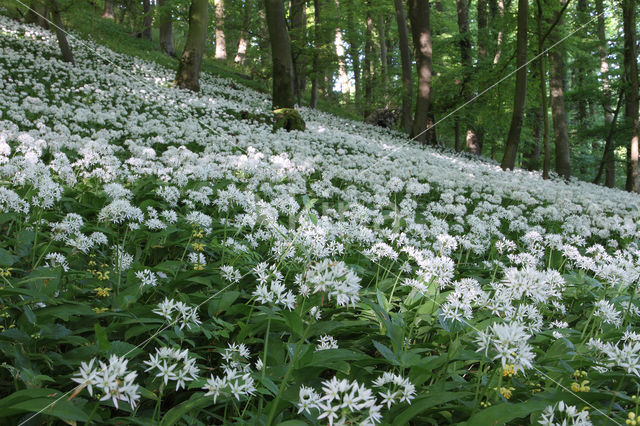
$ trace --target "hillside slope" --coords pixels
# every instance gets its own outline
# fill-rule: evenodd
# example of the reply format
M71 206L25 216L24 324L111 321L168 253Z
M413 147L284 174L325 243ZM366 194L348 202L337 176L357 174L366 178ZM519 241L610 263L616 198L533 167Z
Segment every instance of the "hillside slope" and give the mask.
M110 419L146 424L160 418L207 424L236 421L256 424L297 419L313 422L457 423L484 424L529 416L534 420L563 416L587 417L557 404L588 406L594 423L626 420L640 365L637 295L640 266L638 196L581 182L544 181L537 173L502 171L496 164L444 154L409 143L402 135L303 108L306 132L273 132L265 117L270 116L270 100L263 94L235 86L231 81L203 75L199 95L172 87L173 73L155 64L112 52L96 44L73 44L77 67L62 63L52 34L0 17L0 193L2 306L1 360L11 367L0 371L0 395L16 407L0 413L15 422L45 408L44 415L70 420L106 422ZM618 403L611 399L612 388L618 389Z

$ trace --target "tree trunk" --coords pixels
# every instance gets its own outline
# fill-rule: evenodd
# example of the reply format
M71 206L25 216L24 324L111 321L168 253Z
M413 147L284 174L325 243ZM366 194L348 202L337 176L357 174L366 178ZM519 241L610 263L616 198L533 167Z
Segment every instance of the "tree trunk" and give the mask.
M401 58L402 74L402 125L406 133L411 133L411 115L412 93L411 57L409 45L407 22L404 9L403 0L394 0L399 41L399 46Z
M596 177L594 179L593 183L598 185L602 174L605 170L609 161L614 161L614 145L613 136L614 138L616 124L619 112L621 108L622 102L624 95L624 90L621 90L620 93L615 111L612 118L607 136L605 141L605 145L603 154ZM605 186L611 188L615 187L615 179L609 179L608 175L605 175Z
M527 33L528 11L528 0L518 0L517 30L516 51L516 79L514 97L514 104L509 132L505 146L505 150L501 165L502 169L513 169L515 166L515 162L519 144L524 112L526 96L526 88L527 70L525 65L527 61Z
M51 11L52 20L55 28L56 35L61 52L63 61L71 64L75 65L73 54L70 46L68 43L65 32L63 23L61 17L60 8L58 2L55 0L49 0L48 4Z
M338 64L338 78L340 83L341 91L344 95L350 93L350 80L347 71L346 64L344 58L345 54L344 49L342 32L341 28L337 25L335 32L335 37L334 42L335 48ZM335 0L335 4L336 10L339 10L339 0Z
M382 14L378 14L378 35L380 50L381 66L382 66L381 70L382 76L381 83L385 100L387 99L388 93L387 87L389 83L388 80L388 54L386 42L386 25L384 17Z
M143 21L143 29L141 35L143 39L152 40L152 28L151 30L153 19L153 14L151 4L151 0L143 0L143 12L144 16Z
M225 13L224 4L224 0L215 0L215 23L216 27L215 32L215 59L223 60L227 60L225 32L224 29Z
M102 13L101 17L105 19L109 19L114 20L115 18L114 9L114 5L113 0L105 0L105 4L103 13Z
M627 87L625 101L625 116L631 125L631 138L627 151L627 173L625 187L626 190L632 192L640 192L638 175L639 137L639 120L638 116L639 110L638 87L637 47L636 24L636 0L622 0L624 40L624 71L626 87Z
M311 92L310 107L313 109L317 108L318 99L319 83L320 78L322 75L320 63L320 57L318 52L323 45L322 38L323 40L321 29L321 11L320 0L313 0L314 8L314 48L312 61L313 73Z
M465 102L469 101L472 97L470 82L470 74L473 69L471 47L471 41L469 31L469 21L467 0L456 0L457 12L457 19L460 38L459 43L462 74L460 92L462 100ZM462 130L467 136L464 141L467 142L469 149L476 150L475 144L476 140L475 132L471 129L468 123L468 118L465 110L460 113L456 118L456 151L461 151L462 147L459 138L460 131L457 126L462 126Z
M356 105L360 106L362 93L361 88L360 48L357 34L358 32L355 27L355 21L353 15L353 9L349 8L347 15L347 22L348 28L347 37L347 41L349 45L349 55L351 59L353 71L355 87L355 97Z
M579 93L576 103L577 114L576 115L578 125L581 130L586 125L587 113L587 102L586 97L582 94L585 88L585 77L591 72L585 68L582 61L578 58L577 63L578 65L575 69L576 88ZM585 0L578 0L576 8L577 15L576 24L578 27L582 26L587 22L588 18L587 5Z
M478 33L477 37L478 55L478 59L476 67L476 75L481 75L487 69L489 36L488 29L487 0L478 0L477 5L477 27ZM484 131L483 126L480 121L476 119L473 129L469 129L467 136L467 148L473 153L477 155L481 155L483 143L483 139ZM481 88L476 84L476 89L478 93Z
M533 121L532 132L532 142L529 146L529 148L523 157L523 168L530 171L535 171L539 169L539 164L541 141L543 132L542 127L542 118L543 110L542 106L540 106L531 111Z
M497 12L499 16L499 22L500 28L498 32L496 40L495 53L493 61L493 65L498 64L500 59L502 51L502 44L504 36L504 21L505 9L504 0L497 0Z
M29 6L29 8L26 14L25 19L26 22L32 24L36 24L42 28L49 30L50 28L48 20L49 14L49 7L47 1L43 4L36 0L32 0Z
M304 71L305 65L304 55L305 49L305 36L306 25L305 0L291 0L290 5L290 20L291 24L290 28L292 56L294 75L294 92L298 105L302 105L302 95L306 84Z
M598 15L597 22L597 31L599 43L600 69L602 105L603 109L605 126L612 124L613 119L611 109L611 90L609 76L608 49L605 31L605 22L603 0L595 0L596 15ZM606 149L605 145L605 159L604 163L605 173L605 186L613 188L615 185L615 162L614 149Z
M182 89L188 89L196 92L199 91L199 78L207 33L208 15L208 0L192 0L189 12L189 26L186 44L180 62L176 78L177 85Z
M174 57L176 56L173 37L172 12L170 6L167 2L169 0L158 0L159 31L160 46L162 51L167 54Z
M372 61L373 47L373 21L370 12L369 7L367 7L366 18L365 44L364 59L364 76L363 74L365 90L364 91L364 106L363 111L365 119L371 113L372 94L373 80L373 65Z
M245 64L247 48L248 48L248 33L251 21L252 0L245 0L242 27L238 44L237 52L234 61L237 64L243 65Z
M410 135L410 137L423 143L427 143L432 145L436 144L434 125L431 114L431 88L432 66L432 44L430 24L430 7L429 0L409 0L409 17L410 21L415 54L418 78L418 87L414 119Z
M564 45L560 44L550 51L549 55L550 65L549 79L550 83L550 100L553 124L556 159L556 172L567 180L571 175L569 141L567 119L564 98L564 80L565 74L563 57L564 51ZM549 35L549 41L552 46L560 40L561 35L559 29L555 27ZM561 19L558 21L558 11L554 14L554 18L560 25ZM567 0L558 0L558 5L563 6Z
M272 62L273 66L272 77L273 81L272 102L273 109L284 108L294 108L293 87L293 68L290 41L285 20L283 0L265 0L265 6L267 22L272 53Z

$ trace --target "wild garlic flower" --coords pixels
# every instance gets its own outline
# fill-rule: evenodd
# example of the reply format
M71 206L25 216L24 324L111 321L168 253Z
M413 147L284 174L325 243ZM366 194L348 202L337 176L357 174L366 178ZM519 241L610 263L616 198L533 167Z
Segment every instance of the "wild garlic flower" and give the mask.
M327 335L322 335L318 340L315 351L320 351L330 349L338 349L338 342L333 336Z
M313 293L319 293L326 294L329 300L335 299L337 306L345 306L354 305L359 301L360 279L343 261L333 261L325 259L311 267L307 274L307 281L313 289Z
M176 391L186 387L186 382L197 380L199 369L196 365L196 358L190 358L188 348L184 350L166 347L156 348L156 354L150 354L149 360L142 362L148 366L145 372L153 371L156 372L155 377L159 377L163 382L165 386L171 381L176 381Z
M382 407L378 403L372 390L356 381L350 381L346 379L339 380L335 377L322 383L323 387L321 393L303 385L299 391L298 413L304 412L316 416L317 420L330 425L337 424L350 424L373 425L380 422L382 417L381 412Z
M127 370L128 361L123 357L119 357L112 354L107 363L100 361L98 367L93 366L96 360L93 357L89 363L82 362L80 370L72 380L82 386L86 387L92 397L94 385L101 393L100 401L112 400L116 408L119 408L119 401L123 401L128 402L134 409L140 396L138 392L138 385L133 382L137 376L136 372Z
M158 278L155 273L148 269L144 269L135 273L136 278L140 281L140 288L148 287L154 287L158 285Z
M589 418L589 412L585 410L579 411L575 406L571 406L561 401L557 404L547 406L542 413L539 423L544 426L591 426L592 424Z
M503 368L508 364L514 365L515 373L532 367L532 363L535 357L532 346L527 342L530 336L525 330L524 326L516 322L502 324L498 323L494 323L484 331L479 331L475 341L479 348L475 352L484 352L485 356L489 356L489 353L494 354L493 359L500 359Z
M69 270L69 265L64 255L56 252L51 252L53 253L48 253L45 257L46 262L46 266L51 268L60 267L66 272Z
M165 298L163 302L159 303L157 308L151 311L163 317L171 323L175 323L179 324L179 328L182 330L185 326L191 329L200 325L202 321L199 320L197 308L196 306L190 306L180 301L176 301L172 299Z
M372 383L373 387L382 388L384 391L377 392L382 400L382 404L387 406L388 409L397 402L405 402L410 403L415 397L416 392L415 387L409 380L399 375L388 372L386 372Z

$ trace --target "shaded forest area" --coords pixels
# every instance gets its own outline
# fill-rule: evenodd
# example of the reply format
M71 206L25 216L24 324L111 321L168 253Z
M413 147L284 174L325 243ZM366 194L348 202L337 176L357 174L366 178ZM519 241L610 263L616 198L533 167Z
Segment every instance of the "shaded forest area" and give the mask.
M198 77L202 55L254 80L273 80L273 108L317 107L320 102L371 123L403 131L419 142L496 159L505 170L517 167L542 171L545 178L557 174L638 192L638 134L637 1L535 0L382 1L378 0L264 0L161 0L127 1L109 0L88 4L105 18L129 27L132 36L153 41L165 54L181 58L176 81L180 87L198 90ZM28 21L45 25L43 15L61 24L66 12L80 3L66 0L31 0L29 11L22 11Z

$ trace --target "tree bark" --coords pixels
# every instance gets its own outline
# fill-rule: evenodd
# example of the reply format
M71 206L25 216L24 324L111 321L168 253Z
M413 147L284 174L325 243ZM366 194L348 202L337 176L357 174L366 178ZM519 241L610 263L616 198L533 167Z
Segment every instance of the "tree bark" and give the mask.
M599 43L600 68L601 90L601 102L603 109L605 126L612 124L613 120L611 109L611 87L609 77L608 48L605 30L605 22L603 0L595 0L596 15L598 15L597 22L597 31ZM606 149L605 145L605 158L604 162L605 174L605 186L612 188L615 186L615 162L614 149Z
M399 41L399 46L401 58L402 74L402 85L403 89L402 94L402 125L406 133L411 133L411 115L412 93L411 57L409 45L408 32L406 17L404 9L403 0L394 0Z
M383 93L386 100L388 93L388 54L386 42L386 25L384 17L382 14L378 14L378 37L380 49L381 67L381 77Z
M176 78L177 85L182 89L188 89L196 92L200 90L199 78L207 31L208 17L208 0L192 0L189 12L189 26L186 44L182 54Z
M414 119L411 131L410 136L423 143L434 145L436 144L435 132L431 109L431 88L432 66L432 44L430 24L430 7L429 0L409 0L409 16L415 53L418 78L418 87Z
M347 41L349 45L349 55L351 59L353 71L355 87L355 97L356 105L360 106L362 91L360 57L360 49L357 31L355 25L355 21L353 15L353 8L350 7L347 14L347 24L348 28L347 35Z
M346 64L344 58L345 55L343 42L342 29L337 25L335 32L335 37L334 42L335 48L338 64L338 78L340 83L341 91L344 95L350 93L350 81L349 77L347 73ZM335 0L335 4L336 10L339 10L339 0Z
M292 56L294 75L294 92L298 105L302 105L302 96L306 83L304 69L305 67L304 48L306 33L305 35L306 25L305 0L291 0L290 5L290 29Z
M587 74L590 74L591 70L586 69L583 65L583 62L577 58L577 66L575 69L575 74L576 88L579 93L576 103L577 114L576 115L578 127L582 128L585 126L587 117L587 101L582 92L585 88L585 78ZM577 15L576 24L578 26L582 26L587 22L588 16L586 0L578 0L576 8Z
M313 0L314 8L314 50L312 60L313 74L311 92L310 107L313 109L317 108L318 99L319 83L320 78L322 75L320 61L319 51L323 45L323 40L321 28L321 11L320 0Z
M249 27L251 22L251 18L252 0L245 0L244 7L244 12L241 32L239 37L237 52L234 61L237 64L243 65L245 64L247 48L248 48L248 35Z
M105 0L105 4L103 12L101 16L101 18L114 20L115 18L114 9L114 5L113 0Z
M25 19L26 22L32 24L36 24L42 28L49 30L50 28L48 21L49 13L49 6L47 2L43 4L36 0L32 0L29 6L29 8L26 14Z
M142 38L151 41L152 39L152 28L151 30L153 19L153 14L151 4L151 0L143 0L143 12L144 16L143 21L143 29L141 33Z
M223 60L227 60L226 46L226 42L224 26L225 17L224 0L215 0L215 23L216 27L215 32L215 59Z
M605 186L611 188L615 188L615 179L609 179L606 173L607 164L609 161L613 161L614 155L614 145L613 136L614 138L616 124L619 112L621 108L622 102L624 95L624 90L621 90L620 93L615 111L612 118L607 136L605 141L605 145L603 154L596 177L594 179L593 183L598 184L601 178L603 171L605 171Z
M373 21L370 12L369 7L367 7L366 18L365 43L364 60L364 105L363 112L366 119L371 113L372 105L373 72L373 65L372 61L373 49Z
M495 53L493 61L494 65L498 64L501 56L502 50L502 44L504 36L504 30L503 32L504 25L504 21L505 9L504 0L497 0L497 12L499 16L499 21L500 28L498 32L496 40Z
M61 52L63 61L71 64L75 65L73 54L70 46L68 43L65 32L63 23L61 18L60 7L56 0L49 0L48 4L51 11L52 20L54 25L57 39Z
M624 41L624 73L626 86L629 90L625 90L625 116L631 125L631 138L627 150L627 173L625 187L626 190L632 192L639 192L640 188L638 176L639 144L639 121L638 116L639 110L638 87L637 47L636 24L636 7L637 5L635 0L622 0Z
M467 0L456 0L457 12L457 19L459 34L459 43L462 74L460 91L461 97L465 102L470 100L472 96L470 84L470 73L473 67L472 61L471 42L469 31L469 21ZM460 113L456 118L456 151L461 151L462 147L459 138L459 131L458 126L462 126L462 130L466 135L465 141L468 148L477 154L477 138L474 131L469 125L466 110Z
M553 124L554 134L556 166L556 172L566 179L570 178L571 174L569 142L567 119L564 97L564 81L565 73L563 56L564 52L564 45L560 44L550 51L549 55L550 67L549 77L550 87L550 100ZM549 35L549 40L552 45L558 42L561 36L559 29L555 27ZM562 7L567 0L557 0L559 5ZM557 19L557 14L561 12L556 12L555 16ZM556 22L560 23L561 19Z
M167 54L174 57L176 56L173 37L172 12L168 3L167 5L167 0L158 0L159 31L159 37L161 50Z
M541 141L543 132L542 127L542 118L543 110L542 105L532 111L533 118L532 135L532 141L527 152L525 152L523 160L523 167L527 170L534 171L539 169L539 164Z
M271 45L273 70L272 78L273 80L272 105L274 109L283 108L294 108L293 87L293 68L290 41L286 25L284 10L284 5L282 0L265 0L266 17Z
M501 165L502 169L513 169L515 166L515 162L519 144L524 112L526 96L526 87L527 71L525 66L527 59L527 34L528 12L528 0L518 0L517 30L516 51L516 65L517 69L514 97L514 104L511 122L509 131L505 146L505 150Z

